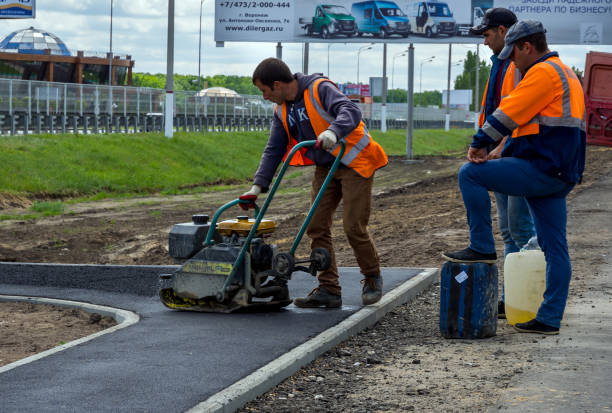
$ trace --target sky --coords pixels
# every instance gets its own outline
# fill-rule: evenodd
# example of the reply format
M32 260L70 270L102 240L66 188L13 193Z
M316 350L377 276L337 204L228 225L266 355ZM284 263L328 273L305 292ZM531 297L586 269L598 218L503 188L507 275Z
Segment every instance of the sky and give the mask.
M74 55L78 49L90 53L104 53L110 50L110 22L111 0L37 0L37 19L0 19L0 39L12 32L32 26L49 31L64 41ZM113 0L113 53L123 55L130 54L135 62L134 72L166 73L167 14L168 0ZM208 77L217 74L250 76L258 63L266 57L276 56L276 43L226 42L224 47L216 47L214 36L214 0L202 0L201 74ZM180 0L175 2L175 73L198 75L198 47L200 0ZM308 72L323 72L337 83L357 82L358 49L368 43L360 44L335 43L328 48L328 44L310 43ZM446 89L449 48L447 44L415 44L414 92ZM389 44L387 48L387 72L389 88L407 88L407 56L400 56L409 44ZM551 50L558 51L562 60L569 65L583 70L587 51L594 50L612 53L612 46L600 45L551 45ZM376 44L359 54L359 79L365 84L368 77L382 77L383 44ZM299 43L283 43L282 58L295 73L303 70L303 45ZM452 44L451 80L462 72L462 61L468 50L476 52L476 44ZM479 48L481 59L490 59L491 51L481 44ZM433 56L434 60L424 61Z

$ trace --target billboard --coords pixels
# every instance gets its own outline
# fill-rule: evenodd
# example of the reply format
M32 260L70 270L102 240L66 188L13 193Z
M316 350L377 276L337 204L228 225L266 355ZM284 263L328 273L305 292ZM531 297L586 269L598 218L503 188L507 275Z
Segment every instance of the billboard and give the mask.
M478 43L482 37L469 35L469 28L480 23L486 10L493 7L504 7L513 11L520 20L528 19L541 20L546 29L548 42L552 44L612 44L612 0L413 0L379 1L328 0L324 4L319 0L261 1L241 1L215 0L215 41L268 42L317 42L362 43L374 42L397 43Z
M35 0L0 0L0 19L5 18L35 18Z
M457 89L451 90L450 97L450 109L460 109L469 110L470 104L474 102L472 102L472 89ZM448 99L448 90L442 90L442 107L446 107L447 97Z

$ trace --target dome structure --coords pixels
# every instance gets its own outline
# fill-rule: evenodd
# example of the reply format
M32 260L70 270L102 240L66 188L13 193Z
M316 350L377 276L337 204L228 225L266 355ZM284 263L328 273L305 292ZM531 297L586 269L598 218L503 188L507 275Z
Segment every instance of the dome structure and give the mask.
M49 49L52 55L71 56L70 52L63 41L54 34L43 30L36 29L30 26L29 28L12 32L0 41L0 51L4 52L28 54L44 54L45 49Z
M235 91L224 87L212 87L207 89L203 89L197 93L198 96L219 97L237 97L241 96Z

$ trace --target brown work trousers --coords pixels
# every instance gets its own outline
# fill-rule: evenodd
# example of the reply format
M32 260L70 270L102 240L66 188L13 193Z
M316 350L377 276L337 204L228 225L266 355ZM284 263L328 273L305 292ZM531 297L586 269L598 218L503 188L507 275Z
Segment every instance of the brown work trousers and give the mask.
M311 248L325 248L330 252L332 261L330 268L318 274L319 285L332 293L341 295L341 289L332 241L332 227L334 214L341 200L343 200L343 228L353 250L362 274L367 275L380 275L379 257L374 243L367 230L371 207L371 199L373 176L369 178L364 178L348 167L339 167L330 182L307 228L307 234L311 239ZM317 195L329 171L326 167L316 166L312 183L311 204Z

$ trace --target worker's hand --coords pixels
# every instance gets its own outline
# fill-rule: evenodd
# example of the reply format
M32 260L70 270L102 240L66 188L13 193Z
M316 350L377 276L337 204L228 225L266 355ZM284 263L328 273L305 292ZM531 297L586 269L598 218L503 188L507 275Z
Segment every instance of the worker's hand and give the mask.
M255 201L261 192L261 186L257 185L253 185L250 190L246 192L239 197L240 203L238 204L242 209L246 211L249 209L256 207Z
M490 152L489 153L487 157L488 160L498 159L501 158L501 153L503 149L503 145L499 145L496 147Z
M336 146L337 142L337 137L336 133L329 129L324 130L317 138L317 142L316 147L319 147L325 150L331 150Z
M502 139L502 140L488 155L488 160L498 159L502 157L501 156L502 152L505 147L506 142L508 138L508 136L507 136Z
M487 155L486 148L475 148L470 146L469 150L468 151L467 157L469 161L477 164L486 162L487 160Z

